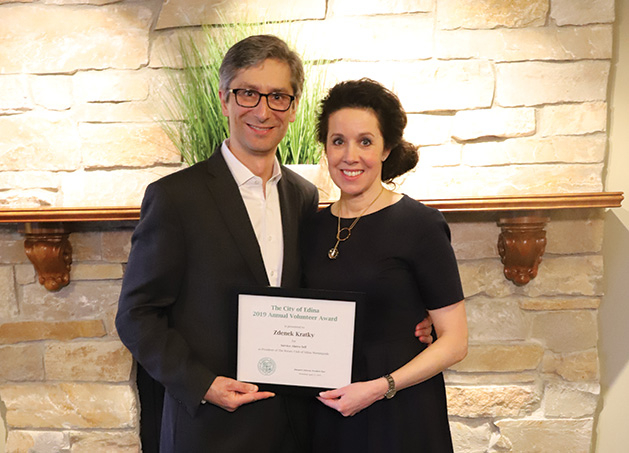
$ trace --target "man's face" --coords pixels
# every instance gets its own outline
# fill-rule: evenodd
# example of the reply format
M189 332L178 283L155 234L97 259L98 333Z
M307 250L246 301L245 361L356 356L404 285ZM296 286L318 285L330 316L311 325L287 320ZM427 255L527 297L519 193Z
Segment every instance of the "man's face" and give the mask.
M230 129L229 148L237 156L243 153L250 155L263 155L274 154L279 143L286 134L289 123L295 121L297 98L292 104L288 111L283 112L271 110L268 106L266 97L262 97L258 105L252 108L242 107L237 104L234 93L227 93L219 91L223 114L228 117ZM261 93L282 93L294 95L290 82L290 69L287 63L274 59L267 59L258 65L241 70L230 84L229 89L248 89L255 90Z

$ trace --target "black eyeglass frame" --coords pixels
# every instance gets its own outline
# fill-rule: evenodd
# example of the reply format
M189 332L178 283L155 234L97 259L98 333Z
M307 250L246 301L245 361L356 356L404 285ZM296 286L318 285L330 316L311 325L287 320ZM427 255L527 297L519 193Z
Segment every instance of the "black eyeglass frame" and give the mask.
M266 98L266 102L269 109L280 112L285 112L289 110L293 102L296 98L296 96L285 93L274 92L268 93L262 93L256 90L251 89L239 88L234 89L228 89L227 92L234 94L235 101L240 107L247 108L254 108L258 106L263 96ZM289 96L290 100L288 107L285 109L278 109L271 106L269 102L269 95L276 95ZM240 91L248 91L259 95L257 102L253 105L243 105L238 102L238 98L237 93Z

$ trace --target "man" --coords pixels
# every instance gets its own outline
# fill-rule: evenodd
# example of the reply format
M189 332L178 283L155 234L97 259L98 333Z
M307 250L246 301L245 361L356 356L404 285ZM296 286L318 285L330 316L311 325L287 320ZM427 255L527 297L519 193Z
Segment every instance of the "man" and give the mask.
M278 163L275 157L276 148L294 119L303 84L303 68L300 58L279 38L265 35L250 37L234 45L226 54L221 67L219 92L223 113L229 118L230 136L208 160L154 182L147 188L123 283L116 323L120 338L143 368L165 387L160 452L307 452L305 406L303 400L259 391L256 385L235 381L236 337L236 300L234 289L245 285L298 287L300 278L298 239L300 222L317 208L318 196L315 187Z

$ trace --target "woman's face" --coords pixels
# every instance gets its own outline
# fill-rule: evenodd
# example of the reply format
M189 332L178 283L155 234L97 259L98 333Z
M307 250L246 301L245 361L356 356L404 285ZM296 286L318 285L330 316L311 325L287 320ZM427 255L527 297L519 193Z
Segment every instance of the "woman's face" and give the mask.
M371 109L345 108L330 114L328 121L328 131L325 148L331 177L333 181L340 189L344 195L369 195L371 191L375 193L381 191L381 176L382 164L390 152L384 148L384 140L381 134L378 119Z

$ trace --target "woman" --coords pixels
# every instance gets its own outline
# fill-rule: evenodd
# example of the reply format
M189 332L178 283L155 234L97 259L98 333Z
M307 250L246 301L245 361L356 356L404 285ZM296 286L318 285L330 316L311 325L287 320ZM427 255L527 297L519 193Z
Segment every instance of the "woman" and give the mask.
M462 291L456 262L450 243L449 228L440 212L386 188L383 184L413 168L417 162L417 148L402 139L407 120L397 96L377 83L367 79L336 84L322 102L317 139L325 145L330 175L342 193L339 200L307 222L303 245L305 286L312 288L357 291L365 293L364 304L356 311L360 333L356 341L352 385L320 393L314 423L314 450L322 452L452 452L452 445L448 422L444 381L441 372L464 358L467 352L467 325ZM408 334L426 315L426 309L430 314L438 337L429 348Z

